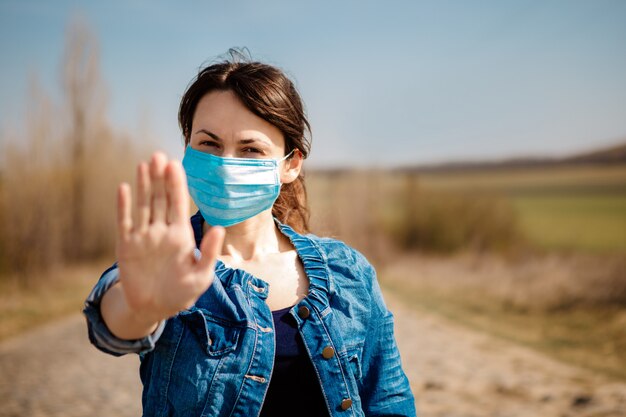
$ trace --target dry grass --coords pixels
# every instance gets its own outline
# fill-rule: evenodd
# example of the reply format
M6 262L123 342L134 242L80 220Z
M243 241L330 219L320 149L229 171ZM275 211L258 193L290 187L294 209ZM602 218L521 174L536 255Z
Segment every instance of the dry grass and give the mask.
M626 246L626 165L613 166L563 166L552 168L526 168L480 171L407 174L372 170L349 172L311 172L307 179L316 231L333 233L376 257L378 251L370 241L372 236L395 244L401 248L443 253L471 249L505 252L530 247L539 251L614 253L624 253Z
M58 267L46 272L40 272L41 276L38 279L42 285L25 287L17 277L0 282L0 341L47 322L53 321L65 315L82 311L84 300L102 272L111 263L107 261L100 261L87 264L77 265L69 267Z
M60 104L52 102L35 80L31 83L24 126L16 129L16 133L2 132L0 152L0 263L0 281L16 279L48 284L49 279L44 272L69 262L81 262L112 254L115 237L115 194L118 182L132 178L138 153L128 136L115 132L106 119L106 95L98 71L97 44L83 26L70 33L64 64L63 81L64 101Z
M119 182L132 178L139 153L128 136L115 132L106 119L106 92L99 74L97 43L86 27L80 24L70 29L63 65L63 101L55 104L35 80L31 81L24 124L13 132L3 131L0 141L0 340L39 324L82 309L82 303L105 265L97 259L112 258L115 239L115 193Z
M626 259L622 256L599 256L575 254L564 255L552 254L545 255L529 254L506 258L494 254L466 252L450 258L414 255L409 256L401 262L391 262L385 270L392 276L401 276L403 271L410 270L421 271L411 275L410 282L415 285L432 288L445 292L477 293L499 302L504 307L524 312L529 311L541 311L546 312L564 310L580 307L591 307L624 306L626 298Z
M626 349L626 309L623 301L626 288L625 260L620 257L551 256L509 260L498 257L465 253L452 257L439 257L414 255L398 259L380 272L384 288L395 292L416 307L433 311L470 326L540 350L560 359L590 368L621 379L626 379L626 358L622 354Z
M369 170L349 172L313 172L307 177L312 213L312 228L317 234L334 236L349 242L375 261L381 261L397 250L418 250L442 253L448 253L464 249L499 251L507 251L522 244L513 207L506 200L495 195L482 195L478 198L471 193L434 190L423 187L420 178L412 174L397 174L390 172Z

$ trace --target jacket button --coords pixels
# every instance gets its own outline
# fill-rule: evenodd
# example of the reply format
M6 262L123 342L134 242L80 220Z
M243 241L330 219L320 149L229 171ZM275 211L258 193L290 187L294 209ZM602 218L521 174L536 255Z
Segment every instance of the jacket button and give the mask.
M348 410L352 405L352 400L348 398L347 399L343 399L341 403L341 409L344 411Z
M301 306L298 310L298 315L301 319L305 319L309 317L310 313L310 309L305 306Z
M334 348L330 347L332 346L328 346L323 349L322 354L323 358L327 359L331 359L334 356L335 352Z

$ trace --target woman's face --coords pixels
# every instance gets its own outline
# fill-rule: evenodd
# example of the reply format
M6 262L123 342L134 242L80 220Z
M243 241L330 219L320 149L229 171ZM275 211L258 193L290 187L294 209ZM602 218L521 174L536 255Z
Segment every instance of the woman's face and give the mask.
M273 125L257 116L245 107L232 91L212 91L200 99L193 117L190 141L190 145L194 149L222 157L254 158L269 159L267 158L280 159L285 155L285 139L281 131Z

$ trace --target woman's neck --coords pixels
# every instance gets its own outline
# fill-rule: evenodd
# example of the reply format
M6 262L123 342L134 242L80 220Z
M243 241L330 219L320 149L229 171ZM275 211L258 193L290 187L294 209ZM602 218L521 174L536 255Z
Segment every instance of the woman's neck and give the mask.
M278 253L292 249L291 245L288 240L280 231L275 223L270 209L269 209L241 223L226 228L226 233L222 251L222 256L228 257L238 262L243 261L247 261L261 258L265 255ZM204 228L205 232L210 227L205 222Z

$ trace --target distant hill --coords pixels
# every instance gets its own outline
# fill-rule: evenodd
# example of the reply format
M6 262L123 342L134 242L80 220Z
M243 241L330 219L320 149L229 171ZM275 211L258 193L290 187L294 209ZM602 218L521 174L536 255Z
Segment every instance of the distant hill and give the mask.
M622 163L626 162L626 143L619 145L572 156L562 159L562 162L567 163Z
M495 161L489 161L467 162L463 161L429 165L421 165L410 167L406 166L398 169L398 171L432 172L445 171L459 171L512 168L522 168L543 167L567 165L582 165L586 164L601 165L626 164L626 141L624 143L612 146L559 158L535 158L531 157L525 158L514 158Z

